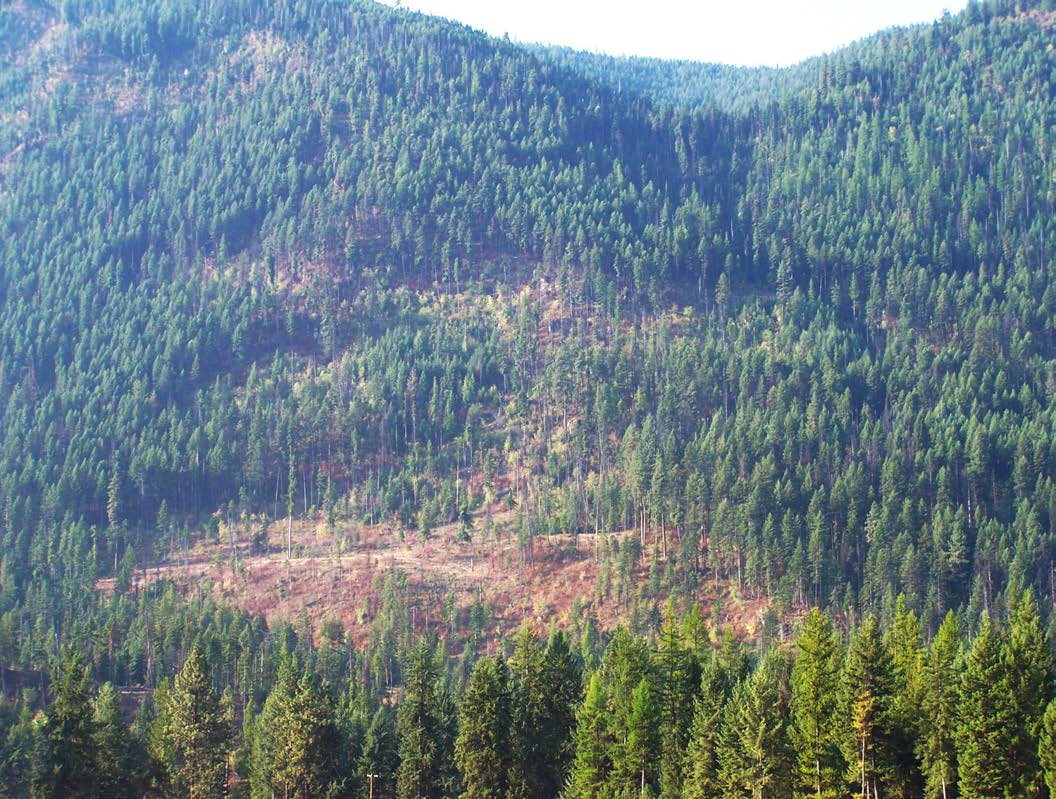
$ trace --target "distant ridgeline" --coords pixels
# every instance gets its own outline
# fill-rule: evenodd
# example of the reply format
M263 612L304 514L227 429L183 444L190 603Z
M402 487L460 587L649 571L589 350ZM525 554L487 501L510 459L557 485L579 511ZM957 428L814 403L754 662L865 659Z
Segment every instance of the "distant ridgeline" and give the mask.
M389 523L424 537L441 524L471 522L499 502L516 509L516 538L527 552L536 536L629 532L623 552L653 564L649 591L593 589L597 601L615 601L638 635L656 630L664 596L688 609L708 584L767 604L778 621L817 604L849 626L869 611L890 622L900 593L930 638L951 609L969 631L1029 586L1049 617L1056 573L1056 30L1052 3L979 3L933 24L889 31L789 70L744 70L521 48L456 25L369 2L21 0L0 4L0 668L45 670L56 665L61 641L79 645L97 676L154 687L206 628L225 631L215 686L229 685L269 634L260 620L203 602L182 606L165 587L130 595L131 573L218 524L255 517ZM158 602L182 619L159 660ZM410 656L411 635L385 638L391 663ZM101 576L116 577L113 597L91 590Z

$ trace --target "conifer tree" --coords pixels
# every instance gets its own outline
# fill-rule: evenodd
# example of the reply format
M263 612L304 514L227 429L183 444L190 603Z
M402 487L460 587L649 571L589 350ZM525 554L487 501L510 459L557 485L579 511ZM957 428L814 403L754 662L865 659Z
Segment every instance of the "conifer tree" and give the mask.
M625 725L626 737L622 746L618 748L615 767L618 791L633 793L633 789L638 786L643 794L648 787L654 793L660 744L660 709L649 681L643 678L634 690L627 720Z
M1056 795L1056 700L1052 700L1044 713L1039 743L1039 760L1050 796Z
M510 739L511 712L508 674L504 663L500 659L482 658L475 667L462 701L458 738L455 745L455 757L462 775L464 799L504 799L508 794L511 756Z
M791 736L797 755L797 781L804 796L831 797L841 795L845 786L846 765L839 744L840 739L838 717L840 677L840 644L827 616L815 607L805 618L797 643L797 653L791 676L792 695L791 702L792 717Z
M34 795L42 799L69 797L73 799L97 796L96 769L97 758L96 733L91 701L89 672L80 653L70 648L64 652L60 671L54 687L54 697L47 711L44 729L45 752L41 770L35 780Z
M100 688L95 699L93 713L96 760L96 782L100 799L122 799L130 794L132 777L131 736L123 716L118 693L110 683L104 683Z
M581 669L577 658L573 655L568 637L564 631L556 630L551 634L544 651L542 663L543 713L541 744L539 752L539 778L537 799L556 796L564 784L574 755L576 716L583 693Z
M893 668L875 617L867 616L850 644L843 676L841 713L847 727L843 737L845 758L850 765L849 775L856 785L856 793L864 799L881 796L892 771L892 755L890 747L894 690Z
M980 799L1004 796L1006 791L1014 782L1009 745L1015 738L1015 700L1010 696L1007 665L1002 656L1004 647L1001 635L994 628L988 617L984 616L980 629L967 656L962 677L956 738L958 762L958 790L962 799Z
M658 701L660 709L660 736L659 790L662 797L678 797L682 795L683 780L682 767L693 717L693 698L700 685L700 671L695 656L684 645L680 627L675 617L674 604L669 601L664 622L661 629L656 668L658 676Z
M737 687L724 713L724 724L719 743L720 785L724 799L776 799L792 795L794 757L789 738L789 690L786 664L780 655L770 654L764 658L754 673Z
M924 775L926 796L947 799L957 794L957 756L955 740L960 680L959 666L960 648L960 628L951 610L946 616L931 644L923 669L921 714L925 720L918 746L918 755Z
M377 708L365 735L358 768L360 793L364 797L372 796L376 799L393 799L395 795L395 783L399 760L394 714L388 706L382 704Z
M567 793L568 799L602 799L611 795L609 784L609 776L613 768L612 755L612 738L609 730L607 698L599 675L596 671L591 677L585 698L577 717L575 756L571 771Z
M725 696L723 681L714 662L710 661L703 668L699 693L694 702L694 714L687 748L684 755L683 770L684 781L682 799L709 799L719 794L719 774L718 751L719 734L722 723Z
M305 671L296 679L293 663L288 662L286 669L270 695L257 722L254 771L251 789L254 796L265 797L279 795L293 799L303 799L335 793L343 784L339 758L339 741L334 703L309 672Z
M171 795L199 799L213 799L225 793L229 749L231 734L231 721L211 683L204 654L200 645L196 644L173 682L171 690L163 695L155 722L159 729L162 746L167 758L162 765L171 787Z
M895 615L886 637L886 645L891 658L893 682L892 687L893 694L890 709L889 747L892 769L890 780L891 788L901 795L917 796L922 792L924 779L915 758L915 746L920 734L922 719L920 709L923 704L923 666L925 653L920 624L915 614L907 607L905 597L900 594L896 600Z
M516 637L510 665L511 687L511 768L509 779L511 796L526 799L535 799L540 796L542 789L543 752L545 741L543 725L545 694L542 653L534 635L528 627L524 627Z
M1018 598L1010 612L1008 632L1004 644L1003 659L1009 683L1008 694L1013 700L1013 723L1007 743L1011 769L1015 779L1014 790L1021 795L1037 795L1044 790L1042 770L1038 758L1039 740L1044 712L1052 697L1053 659L1051 647L1039 616L1033 593L1027 590Z
M415 648L406 674L405 691L398 710L397 724L400 762L397 774L397 796L401 799L442 799L453 794L457 788L457 776L453 770L454 727L448 700L441 686L432 648L423 639Z

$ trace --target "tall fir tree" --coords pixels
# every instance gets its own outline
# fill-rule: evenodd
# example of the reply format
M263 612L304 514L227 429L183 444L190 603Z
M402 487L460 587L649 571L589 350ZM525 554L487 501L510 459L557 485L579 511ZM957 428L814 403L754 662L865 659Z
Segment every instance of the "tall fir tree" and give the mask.
M956 737L958 761L958 791L962 799L985 799L989 797L1004 797L1017 778L1012 769L1012 754L1009 745L1016 737L1015 699L1010 695L1007 665L1003 658L1004 642L988 617L984 616L981 626L965 662L962 676Z
M196 644L159 705L155 722L159 729L166 760L162 766L167 777L169 795L186 797L190 799L214 799L226 793L228 762L231 739L231 721L229 711L222 707L219 696L213 687L202 647Z
M957 794L957 751L955 741L960 681L960 629L956 618L951 610L946 616L931 643L923 669L921 714L924 720L917 750L925 780L925 795L934 799L950 799Z
M920 710L923 704L923 667L925 654L920 623L914 612L908 608L904 595L898 595L895 605L895 614L885 638L892 666L893 694L890 709L889 748L892 768L890 779L891 790L900 796L919 796L924 789L924 779L915 755L916 742L920 736L922 721Z
M579 661L573 654L568 637L564 631L555 630L550 636L543 654L542 667L542 733L541 746L538 752L539 766L538 799L557 795L564 784L574 755L576 715L583 695L582 672Z
M377 709L366 732L357 770L361 796L365 799L394 799L399 758L394 712L387 705L381 704Z
M801 795L830 798L843 795L846 784L846 764L840 747L839 704L841 646L829 618L815 607L805 618L796 644L797 652L791 675L792 696L791 701L792 716L791 737L797 753L797 781Z
M1049 704L1044 715L1039 740L1039 762L1041 766L1045 782L1050 796L1056 796L1056 700L1052 700Z
M1009 684L1007 693L1013 700L1014 721L1008 746L1011 770L1015 780L1012 788L1020 795L1039 795L1044 789L1044 779L1038 757L1039 740L1044 712L1052 696L1053 662L1052 650L1041 621L1033 594L1027 591L1020 596L1011 609L1007 636L1004 643L1003 659Z
M440 683L433 648L423 639L415 648L406 674L405 689L398 711L397 725L400 761L397 774L397 796L401 799L441 799L452 796L457 790L457 775L454 770L453 748L455 736L454 721L449 699Z
M687 748L683 757L683 786L682 799L711 799L719 794L719 770L718 753L719 733L722 725L725 702L725 685L714 660L710 660L702 669L700 690L694 702L694 713Z
M584 701L580 708L577 718L575 754L566 795L570 799L603 799L611 795L609 777L613 769L612 754L612 738L608 721L609 711L606 693L599 673L595 672L590 679Z
M121 799L130 795L133 768L131 735L123 716L119 694L110 683L105 683L100 687L94 702L93 714L96 757L96 781L99 799Z
M64 652L51 704L47 710L44 728L45 753L41 769L35 780L34 796L43 799L67 797L71 799L94 799L98 794L98 785L95 778L97 759L96 733L90 689L90 676L82 655L71 647Z
M349 776L340 763L339 736L333 699L318 685L315 676L305 670L297 677L297 667L290 660L268 698L256 725L254 761L251 789L253 797L283 796L289 799L308 799L315 796L335 795L342 790Z
M869 799L882 796L892 776L893 760L891 746L894 687L893 667L876 618L868 615L852 640L848 649L841 693L841 712L846 728L842 737L845 757L850 766L849 775L856 786L856 793L863 799Z
M794 755L789 738L789 704L788 667L782 656L773 653L766 656L749 678L738 686L726 708L718 753L720 786L724 799L783 799L792 795Z
M508 794L511 760L511 705L508 673L504 662L497 658L482 658L476 665L462 700L458 738L455 745L455 758L462 775L463 799L506 799Z
M615 762L614 775L617 791L624 795L634 795L635 789L655 795L657 788L659 754L661 742L660 735L660 708L649 680L644 677L634 689L627 719L624 725L626 736L622 746L618 747Z
M699 665L693 652L685 646L681 626L677 621L673 603L669 601L661 631L656 663L661 740L660 744L659 781L660 796L666 799L676 799L683 794L683 758L688 744L694 709L693 699L699 687L701 677Z

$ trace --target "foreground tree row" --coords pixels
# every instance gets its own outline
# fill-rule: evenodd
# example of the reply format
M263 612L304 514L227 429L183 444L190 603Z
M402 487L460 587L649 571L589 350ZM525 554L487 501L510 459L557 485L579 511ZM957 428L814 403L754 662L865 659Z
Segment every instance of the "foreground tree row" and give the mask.
M5 708L0 729L0 795L43 797L334 797L522 799L661 796L679 799L754 797L956 797L1047 796L1056 786L1056 712L1053 650L1031 593L1016 597L1004 619L987 617L970 637L951 612L930 642L924 642L917 617L900 601L893 622L885 628L868 616L846 636L827 614L814 609L801 620L795 641L751 649L731 634L709 630L694 609L678 622L672 612L654 641L618 629L595 669L586 669L560 631L542 646L527 629L505 645L505 654L479 658L466 681L457 681L437 646L422 639L403 668L404 682L397 690L369 690L361 679L339 687L320 677L318 662L285 652L263 703L240 706L229 686L219 686L204 649L196 645L173 680L165 679L127 724L119 693L107 682L93 692L89 670L77 653L68 651L52 684L47 708L35 711L28 700Z

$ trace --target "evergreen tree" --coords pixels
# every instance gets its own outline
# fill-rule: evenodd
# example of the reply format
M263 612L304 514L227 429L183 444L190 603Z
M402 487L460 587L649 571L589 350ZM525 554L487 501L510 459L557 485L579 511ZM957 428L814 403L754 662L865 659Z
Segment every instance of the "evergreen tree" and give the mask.
M167 777L171 795L199 799L213 799L224 795L226 788L229 750L231 735L231 720L211 682L204 653L200 645L196 644L173 682L172 688L161 696L155 721L166 759L161 765Z
M920 711L924 704L923 685L923 668L925 652L923 645L920 624L915 614L907 607L905 597L900 595L896 600L895 615L886 636L886 645L891 657L893 684L893 695L890 708L889 748L892 764L891 789L901 796L919 796L924 788L924 779L915 757L916 742L920 737L923 720Z
M719 735L722 724L725 695L723 680L714 661L710 661L702 670L700 691L694 702L694 714L687 748L684 755L683 770L684 779L682 799L709 799L719 795L719 773L718 750Z
M647 788L655 795L660 745L660 708L648 680L643 678L634 690L626 724L626 739L618 749L614 766L617 789L620 793L633 793L633 789L638 788L643 794Z
M44 728L45 754L40 773L35 778L34 795L43 799L66 797L73 799L97 796L96 767L98 760L96 732L90 693L90 679L87 667L80 653L70 648L64 652L60 671L54 686L54 697L48 709Z
M597 672L591 676L584 701L580 708L577 718L575 755L569 780L567 799L603 799L611 795L609 777L613 769L612 752L612 737L609 729L607 697Z
M894 764L891 746L892 736L892 707L894 696L894 678L892 664L875 617L869 616L863 622L849 646L843 677L841 712L846 727L843 737L845 758L850 765L849 775L862 799L881 796L891 777Z
M383 704L377 708L366 733L358 770L361 796L377 799L391 799L395 797L396 778L399 762L395 718L390 708Z
M1044 714L1039 743L1039 761L1042 768L1045 781L1050 795L1056 795L1056 700L1050 702Z
M724 799L781 799L792 796L794 755L789 739L787 664L775 653L764 658L750 678L738 686L726 708L723 727L719 742L719 780Z
M1003 661L1009 683L1007 695L1013 699L1013 721L1007 746L1010 767L1015 780L1012 790L1021 795L1039 795L1043 790L1044 779L1038 758L1039 740L1044 712L1052 697L1053 659L1051 647L1041 622L1033 594L1027 590L1015 603L1011 610L1007 635L1004 642Z
M415 648L406 674L405 691L398 709L397 725L400 762L397 774L397 796L401 799L440 799L450 796L457 788L457 777L453 770L454 725L450 716L449 701L441 687L432 649L424 639Z
M680 627L675 617L674 604L669 602L661 631L656 668L658 679L658 700L660 708L660 736L659 790L662 797L680 797L683 791L683 761L689 739L694 707L693 699L700 685L700 670L694 655L683 643Z
M984 617L983 622L966 659L962 677L956 738L958 762L958 790L962 799L983 799L987 797L1004 797L1016 778L1012 770L1010 743L1016 740L1015 700L1009 693L1007 665L1002 656L1004 646L1003 637L995 630L988 617Z
M334 703L309 672L303 671L298 679L293 660L287 660L283 672L270 695L256 723L251 791L254 797L282 796L297 799L337 794L343 786L343 776L339 760L339 740Z
M925 722L921 726L922 734L918 744L918 755L925 778L926 796L947 799L957 794L957 755L955 741L960 681L960 629L955 616L948 612L931 644L923 670L923 698L921 710Z
M96 756L95 775L98 796L102 799L119 799L130 795L133 765L131 754L133 742L123 716L119 695L111 683L105 683L100 687L94 702L93 719Z
M830 797L841 796L844 790L846 765L840 747L840 733L838 721L841 647L828 617L817 609L812 609L805 619L797 643L797 653L791 675L792 696L791 700L792 716L791 737L796 750L798 762L798 784L803 795Z
M463 795L466 799L504 799L508 795L511 756L510 739L511 712L508 674L504 663L499 659L485 658L477 662L462 701L458 738L455 745L455 759L462 773Z
M573 654L565 631L556 630L551 634L543 654L542 669L542 733L538 752L538 794L528 799L543 799L557 795L564 784L575 753L576 714L583 696L583 688L580 664Z

